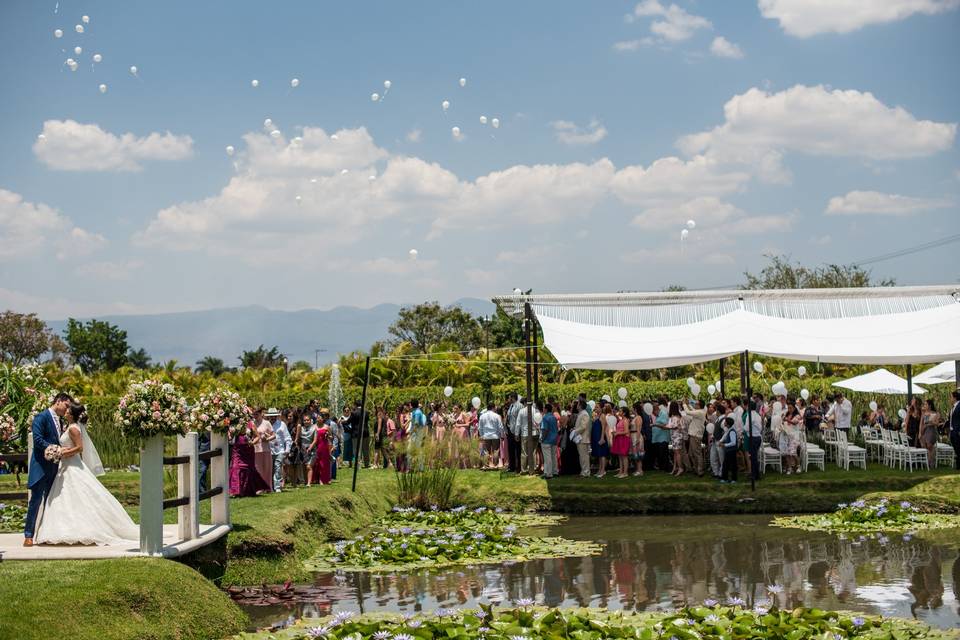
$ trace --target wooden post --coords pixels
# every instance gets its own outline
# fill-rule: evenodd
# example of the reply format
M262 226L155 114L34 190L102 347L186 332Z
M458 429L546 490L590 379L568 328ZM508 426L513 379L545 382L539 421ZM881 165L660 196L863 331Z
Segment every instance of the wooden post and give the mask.
M749 362L749 352L745 350L744 354L747 406L745 409L747 412L748 438L749 436L748 450L751 467L750 480L751 478L751 490L755 491L755 482L759 475L758 463L759 455L752 442L754 431L751 406L752 400L751 377L750 373L751 369Z
M912 364L906 364L907 382L907 402L908 410L912 406L913 392L913 383Z
M222 487L222 491L217 495L211 497L211 516L212 524L219 525L230 525L229 492L230 474L229 470L230 464L230 456L229 441L226 435L212 431L211 436L211 450L221 449L222 455L211 458L209 462L208 483L211 488L218 486Z
M370 375L370 356L366 357L364 382L363 386L361 404L361 414L359 446L355 447L352 484L352 491L356 492L357 479L360 457L360 449L362 448L366 430L366 419L367 415L366 408L367 397Z
M198 433L190 432L183 436L178 436L178 456L188 456L190 459L189 463L178 465L177 469L178 483L178 497L189 497L189 504L178 506L178 535L181 540L191 540L199 537L199 514Z
M720 388L719 390L721 399L726 397L725 380L725 366L726 358L721 358L719 362L719 376Z
M144 554L153 556L162 554L163 542L163 466L164 436L156 435L143 442L140 451L140 551Z

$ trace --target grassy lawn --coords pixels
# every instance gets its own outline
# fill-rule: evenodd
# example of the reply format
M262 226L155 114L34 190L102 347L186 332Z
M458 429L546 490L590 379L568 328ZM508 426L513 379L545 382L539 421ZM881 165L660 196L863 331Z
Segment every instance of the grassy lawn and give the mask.
M70 638L74 640L119 640L138 639L203 640L222 637L242 631L246 623L246 617L230 598L193 570L179 563L156 559L120 559L83 562L75 561L0 562L0 640L26 640L54 638Z

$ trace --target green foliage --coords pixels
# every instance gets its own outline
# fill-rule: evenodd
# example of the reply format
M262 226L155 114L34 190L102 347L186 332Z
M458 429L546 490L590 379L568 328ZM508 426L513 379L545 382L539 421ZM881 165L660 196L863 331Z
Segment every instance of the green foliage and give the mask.
M129 352L127 357L128 363L131 367L142 370L150 368L151 364L151 358L144 348L133 350L132 348Z
M908 501L892 501L886 498L875 500L858 500L850 504L841 503L834 513L802 516L776 518L772 523L773 526L840 533L851 533L939 529L960 527L960 516L943 514L924 514Z
M198 373L208 373L215 377L219 377L220 376L229 370L222 359L211 356L207 356L197 362L195 370Z
M922 639L935 640L960 637L955 631L936 630L920 622L801 607L791 610L781 609L774 605L748 608L738 598L725 605L715 604L685 607L672 612L634 613L579 609L540 608L529 606L528 601L520 600L515 608L495 608L483 604L477 611L463 612L438 608L434 613L414 616L382 615L355 616L349 613L314 621L300 623L295 628L269 636L289 640L305 640L322 637L331 640L426 640L443 638L459 640L485 639L490 640L657 640L671 638L690 640L737 640L772 639L807 640L822 639L843 640L853 638L895 640Z
M829 264L813 268L805 267L797 263L792 263L789 255L767 255L765 257L771 262L756 275L747 272L743 273L747 282L740 288L747 289L787 289L810 288L838 288L882 286L893 286L897 283L891 278L872 284L870 271L858 266Z
M18 533L23 531L27 509L21 505L0 503L0 533Z
M85 323L69 318L65 332L65 339L74 362L86 372L114 371L127 363L128 344L126 331L108 322L92 319Z
M239 357L242 367L246 369L264 369L278 367L282 367L284 359L283 355L276 345L267 350L262 343L257 349L243 351Z
M66 347L60 338L56 336L48 326L34 314L20 314L10 310L0 313L0 362L5 362L15 366L26 362L37 361L43 355L49 352L55 357L66 351Z
M549 526L557 524L563 520L563 516L506 512L502 508L490 509L485 507L469 508L462 506L448 510L434 509L426 510L396 507L386 516L380 520L380 526L393 527L407 526L419 528L435 528L459 530L479 530L479 527L500 527L511 525L518 527Z
M428 302L411 307L405 307L400 310L398 317L388 329L391 345L395 346L405 343L410 344L417 353L425 353L439 345L450 344L459 350L473 350L483 346L483 337L479 320L458 306L441 307L437 302Z

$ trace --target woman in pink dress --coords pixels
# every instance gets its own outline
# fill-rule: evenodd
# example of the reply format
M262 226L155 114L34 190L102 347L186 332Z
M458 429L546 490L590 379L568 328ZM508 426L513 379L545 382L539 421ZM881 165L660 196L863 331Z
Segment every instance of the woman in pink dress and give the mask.
M470 423L469 414L463 411L459 404L454 404L451 419L454 439L452 443L456 450L460 459L460 468L466 468L469 456L468 452L471 446L469 429Z
M331 436L329 428L326 423L321 423L317 430L316 437L316 455L313 465L313 479L325 485L330 484L331 476L332 451L330 446Z
M268 487L268 490L272 490L273 472L273 459L269 442L276 438L272 425L264 417L264 409L260 408L254 414L254 421L256 432L256 436L252 441L255 457L255 468Z
M254 430L251 422L246 429L242 429L236 434L230 447L231 460L230 465L230 476L229 489L231 497L247 497L261 494L268 491L268 487L256 469L254 448L252 444Z
M629 432L629 422L625 408L619 408L616 413L616 421L614 426L611 450L611 454L619 457L619 471L616 478L624 478L628 477L629 454L631 442Z

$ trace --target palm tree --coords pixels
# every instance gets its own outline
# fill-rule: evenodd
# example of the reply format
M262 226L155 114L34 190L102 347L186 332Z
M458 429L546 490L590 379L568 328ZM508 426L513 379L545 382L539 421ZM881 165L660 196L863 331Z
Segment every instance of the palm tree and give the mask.
M195 372L200 373L208 373L217 378L227 371L227 367L222 359L211 356L207 356L196 362Z

